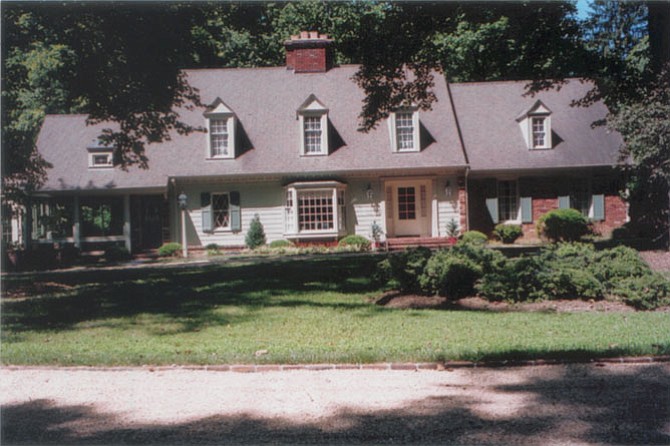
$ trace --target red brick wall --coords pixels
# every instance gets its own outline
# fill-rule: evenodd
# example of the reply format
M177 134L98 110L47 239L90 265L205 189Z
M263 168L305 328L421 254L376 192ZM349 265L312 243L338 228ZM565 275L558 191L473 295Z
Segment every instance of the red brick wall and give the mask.
M459 178L458 183L458 196L459 222L459 226L461 230L461 233L468 230L467 225L467 195L464 180Z
M544 214L551 210L558 208L558 196L567 194L566 189L570 184L570 179L557 177L549 177L545 178L523 178L519 180L520 188L520 196L532 196L533 219L532 223L521 224L524 234L520 241L536 241L538 237L536 230L537 220ZM594 190L593 193L605 193L605 221L594 222L594 229L599 235L606 236L610 235L612 231L626 223L628 206L615 190ZM476 230L490 234L494 226L486 208L484 188L484 180L475 180L468 183L469 195L470 229Z
M327 61L327 52L326 48L303 48L301 49L297 49L287 52L287 68L292 68L296 72L326 72L329 68Z

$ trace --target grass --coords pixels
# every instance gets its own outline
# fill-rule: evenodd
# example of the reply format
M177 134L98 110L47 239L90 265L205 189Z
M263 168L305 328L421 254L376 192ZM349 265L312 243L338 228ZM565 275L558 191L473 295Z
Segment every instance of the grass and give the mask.
M292 363L469 360L527 358L572 358L670 353L670 316L666 313L540 313L388 309L369 303L382 292L370 279L378 258L371 255L355 256L331 255L309 259L270 259L204 266L69 272L3 277L6 296L2 300L1 363L6 364L102 365L264 363Z

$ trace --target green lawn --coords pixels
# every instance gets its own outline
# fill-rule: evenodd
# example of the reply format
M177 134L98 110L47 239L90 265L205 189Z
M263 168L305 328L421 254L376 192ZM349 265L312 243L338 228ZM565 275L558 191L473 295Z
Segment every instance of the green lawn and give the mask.
M666 313L585 313L577 314L387 309L368 303L382 292L370 279L377 257L332 255L310 259L277 258L258 261L244 260L223 264L190 267L67 272L3 277L1 356L2 364L118 365L163 364L295 363L405 361L427 361L465 359L552 358L661 354L670 354L670 315ZM267 354L255 356L258 350L267 350Z

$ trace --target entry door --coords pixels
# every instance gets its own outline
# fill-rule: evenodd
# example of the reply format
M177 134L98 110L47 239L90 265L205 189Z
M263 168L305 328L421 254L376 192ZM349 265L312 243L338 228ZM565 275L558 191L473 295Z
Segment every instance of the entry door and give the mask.
M142 220L142 248L156 248L160 246L162 242L162 218L164 203L162 196L153 196L149 197L143 197Z
M394 228L395 236L430 236L430 214L429 183L418 181L416 182L408 182L398 183L393 187L394 197Z

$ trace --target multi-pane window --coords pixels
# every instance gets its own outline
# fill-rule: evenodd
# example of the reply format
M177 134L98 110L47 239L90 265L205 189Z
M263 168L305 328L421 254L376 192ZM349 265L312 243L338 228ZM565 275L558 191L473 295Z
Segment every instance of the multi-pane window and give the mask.
M302 191L298 192L298 222L300 231L307 231L330 230L334 229L333 190L324 190L322 191Z
M518 219L518 206L517 181L498 181L498 194L499 216L500 221L509 221Z
M228 156L229 152L229 143L228 122L227 118L222 119L216 118L218 119L210 119L210 139L211 157L219 157Z
M588 182L584 180L573 180L572 191L570 198L570 207L581 212L583 216L589 217L591 205L591 197Z
M322 153L322 137L321 116L304 116L304 146L305 154L318 154Z
M395 124L397 148L398 151L409 150L414 150L414 133L413 112L395 112Z
M414 187L398 187L398 210L399 214L398 216L399 220L412 220L416 219L416 196Z
M212 211L213 225L214 229L221 228L228 228L230 225L230 217L229 194L212 194Z
M546 126L545 128L546 119L543 117L532 117L532 132L533 148L539 148L546 147Z
M112 152L94 152L89 154L89 167L95 167L99 168L104 167L113 167L112 158Z

